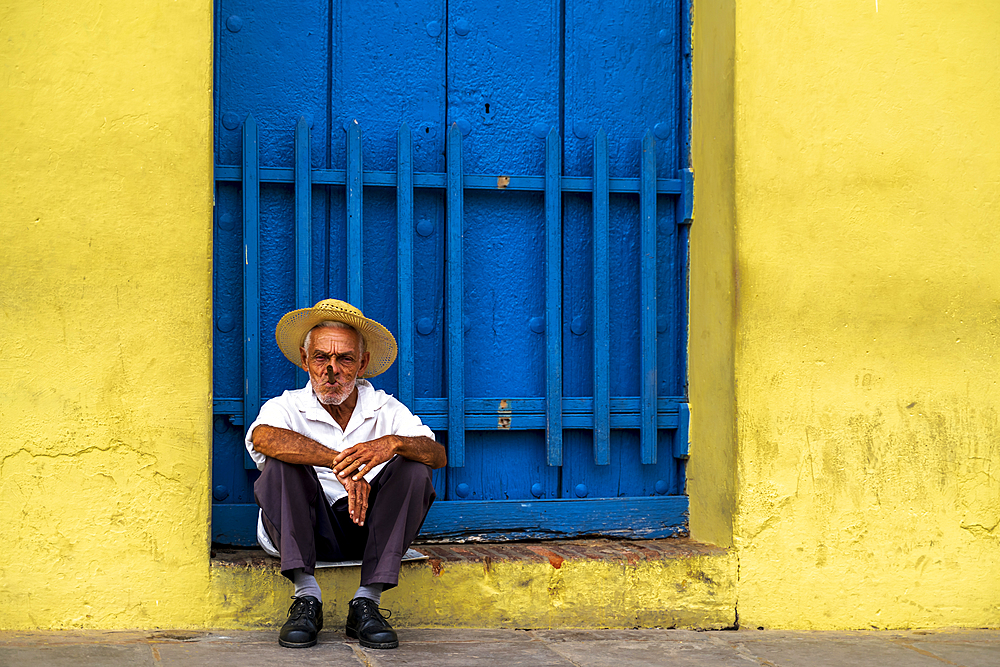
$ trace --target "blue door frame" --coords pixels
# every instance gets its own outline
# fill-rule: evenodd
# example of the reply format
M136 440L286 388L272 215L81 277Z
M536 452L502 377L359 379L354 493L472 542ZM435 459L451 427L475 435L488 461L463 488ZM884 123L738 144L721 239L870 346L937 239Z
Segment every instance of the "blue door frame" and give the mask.
M243 431L266 398L307 380L282 358L273 342L273 325L285 311L328 297L345 298L391 328L399 340L399 360L375 385L395 394L432 428L448 448L449 467L434 474L439 498L421 531L426 537L516 539L597 534L658 538L685 530L684 463L687 459L686 346L687 225L691 217L692 175L687 169L689 92L688 3L640 3L628 10L523 0L498 13L486 3L330 3L314 7L285 2L261 9L245 1L217 2L216 76L215 413L213 538L219 543L254 544L253 466L242 448ZM643 47L622 55L638 34Z

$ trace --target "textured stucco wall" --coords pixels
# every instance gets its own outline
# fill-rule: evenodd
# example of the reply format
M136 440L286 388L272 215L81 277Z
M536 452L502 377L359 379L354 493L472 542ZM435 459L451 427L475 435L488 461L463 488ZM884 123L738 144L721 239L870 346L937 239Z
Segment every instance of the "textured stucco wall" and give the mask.
M393 627L577 628L680 627L702 629L731 628L735 622L736 596L736 559L731 551L701 547L690 553L650 559L593 558L585 555L551 562L539 562L517 558L490 559L488 546L480 545L487 557L455 561L421 561L403 564L399 586L386 593L381 602L392 611ZM212 572L214 627L273 627L283 621L293 586L278 573L274 560L249 559L241 563L215 564ZM316 576L324 593L324 613L327 626L334 632L347 613L347 604L358 586L358 568L319 569ZM576 548L586 554L587 546L578 544Z
M211 2L57 0L0 4L0 300L0 512L0 628L185 626L201 624L210 584L208 566L209 519L212 150L211 143Z
M738 442L736 544L740 563L739 616L742 625L799 628L849 628L1000 624L1000 432L998 428L1000 323L1000 4L992 1L916 3L890 0L847 2L742 0L736 3L734 98L736 242L736 399Z
M997 432L998 266L1000 7L994 2L912 3L866 0L852 3L695 0L695 148L696 208L691 243L692 534L734 548L739 567L738 608L742 625L815 628L1000 625L1000 445ZM253 581L209 567L211 191L211 3L61 1L0 6L0 248L0 423L0 509L11 519L0 526L0 627L185 627L245 622L228 618L230 592L254 594Z

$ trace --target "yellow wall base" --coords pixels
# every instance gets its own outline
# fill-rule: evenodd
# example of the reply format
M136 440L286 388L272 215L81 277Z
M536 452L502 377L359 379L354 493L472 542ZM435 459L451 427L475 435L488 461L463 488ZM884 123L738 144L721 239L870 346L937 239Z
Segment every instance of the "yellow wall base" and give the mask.
M730 551L698 545L694 552L673 558L628 560L615 558L489 559L452 561L430 560L403 564L400 585L383 596L382 606L392 610L392 624L397 627L596 628L673 627L696 629L722 629L735 625L737 567L735 556ZM275 560L259 558L236 563L214 560L211 573L212 609L205 627L241 629L280 625L285 619L293 588L290 582L281 576ZM324 613L331 627L342 622L359 581L359 567L317 570L317 578L324 593Z

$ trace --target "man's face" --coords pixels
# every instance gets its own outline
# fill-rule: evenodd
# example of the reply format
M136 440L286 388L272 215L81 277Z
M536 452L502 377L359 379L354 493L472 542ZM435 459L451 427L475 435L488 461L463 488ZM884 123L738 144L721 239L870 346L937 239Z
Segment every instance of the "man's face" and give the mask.
M303 364L308 370L312 387L320 402L327 405L340 405L350 396L354 389L358 375L366 369L369 361L369 354L360 355L358 335L351 329L325 327L314 330L310 336L308 348L299 348Z

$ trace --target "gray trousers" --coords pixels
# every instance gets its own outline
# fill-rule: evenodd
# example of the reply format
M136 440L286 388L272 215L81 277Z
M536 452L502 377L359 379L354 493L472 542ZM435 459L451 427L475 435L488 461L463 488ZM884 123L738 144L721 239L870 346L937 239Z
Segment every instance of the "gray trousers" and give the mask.
M264 528L281 555L281 574L291 579L293 569L302 567L307 574L314 574L316 561L362 560L361 585L383 584L386 590L397 585L402 557L416 536L436 495L432 483L431 469L427 465L397 456L387 464L371 482L368 510L364 526L359 526L350 519L347 497L340 499L331 507L328 503L314 468L308 465L290 464L269 457L263 471L254 486L255 498L262 511Z

